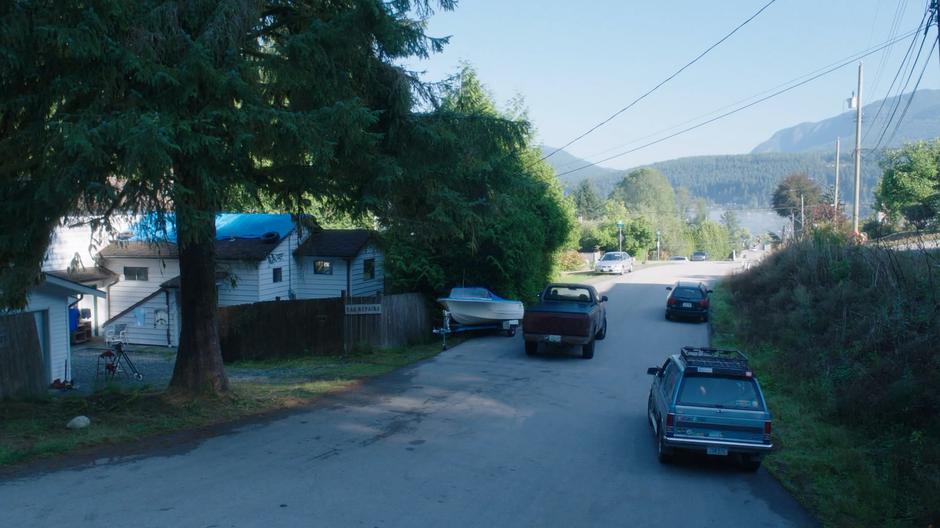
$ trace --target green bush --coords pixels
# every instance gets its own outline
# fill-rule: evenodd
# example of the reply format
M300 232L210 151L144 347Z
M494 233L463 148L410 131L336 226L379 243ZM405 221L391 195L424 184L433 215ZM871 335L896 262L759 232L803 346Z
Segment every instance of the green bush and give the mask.
M727 286L736 320L733 331L750 348L773 348L773 360L765 363L776 385L825 424L847 430L866 459L827 460L825 473L854 475L858 481L831 492L852 495L839 500L857 505L857 509L835 525L926 526L940 519L940 448L934 440L940 435L940 357L937 353L937 339L940 334L940 254L892 250L848 244L838 232L817 231L811 239L776 252L758 267L729 279ZM866 477L851 465L865 464ZM815 445L809 449L827 450L831 446Z
M578 251L571 251L566 251L560 254L559 259L559 265L562 271L576 271L584 269L588 266Z

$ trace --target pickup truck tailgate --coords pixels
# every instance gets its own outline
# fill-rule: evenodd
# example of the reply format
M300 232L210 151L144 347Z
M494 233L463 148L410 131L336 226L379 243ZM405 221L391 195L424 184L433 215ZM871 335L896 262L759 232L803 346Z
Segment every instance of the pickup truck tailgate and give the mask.
M577 313L568 313L549 311L526 311L523 321L523 329L526 333L545 334L555 334L573 336L589 336L591 322L589 314L585 312Z

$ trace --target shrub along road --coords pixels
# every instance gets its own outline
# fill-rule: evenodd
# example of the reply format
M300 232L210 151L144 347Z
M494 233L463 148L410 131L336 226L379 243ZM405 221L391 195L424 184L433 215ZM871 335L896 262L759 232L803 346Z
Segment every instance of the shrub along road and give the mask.
M22 526L66 524L73 526L342 526L805 526L815 523L765 470L748 474L729 461L682 457L673 465L659 465L645 414L649 379L645 371L685 344L706 345L707 325L663 320L664 286L679 277L712 279L731 270L731 263L686 263L642 270L602 285L610 297L608 339L599 343L594 360L581 360L576 350L530 358L524 355L521 338L485 337L470 340L432 359L367 382L361 389L325 398L313 407L265 423L243 426L216 437L155 450L126 459L102 459L95 463L49 473L27 472L0 481L0 495L5 525Z

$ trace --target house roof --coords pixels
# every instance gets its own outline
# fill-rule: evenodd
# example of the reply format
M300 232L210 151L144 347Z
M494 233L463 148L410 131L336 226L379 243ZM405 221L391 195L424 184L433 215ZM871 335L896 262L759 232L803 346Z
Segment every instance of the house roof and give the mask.
M326 229L313 234L297 248L294 255L307 256L341 257L348 258L355 257L363 249L373 236L373 232L366 229Z
M64 290L70 294L78 294L89 295L104 298L106 293L93 287L86 286L70 280L61 278L50 274L46 274L44 282L42 286L54 287L59 289Z
M161 258L176 259L179 255L177 244L166 242L148 242L131 240L114 242L100 251L101 257L112 258ZM269 241L258 238L251 239L235 238L215 241L216 256L217 260L246 260L257 261L266 258L281 240L280 238Z
M180 288L180 276L176 276L162 283L160 287L165 289ZM215 275L217 283L229 277L230 274L227 271L217 270Z
M97 267L78 269L69 269L46 271L45 273L59 278L77 283L98 282L117 278L117 274L108 269L95 266Z

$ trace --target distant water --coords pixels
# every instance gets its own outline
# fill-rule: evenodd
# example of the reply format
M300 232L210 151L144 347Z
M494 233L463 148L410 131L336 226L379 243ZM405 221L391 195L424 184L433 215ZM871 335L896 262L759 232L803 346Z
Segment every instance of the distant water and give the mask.
M782 217L772 211L764 210L744 209L746 210L734 210L735 213L741 226L746 228L754 235L762 234L770 232L779 235L781 234L783 226L788 223L788 219ZM721 222L721 217L726 209L716 208L709 211L709 219L717 222Z

